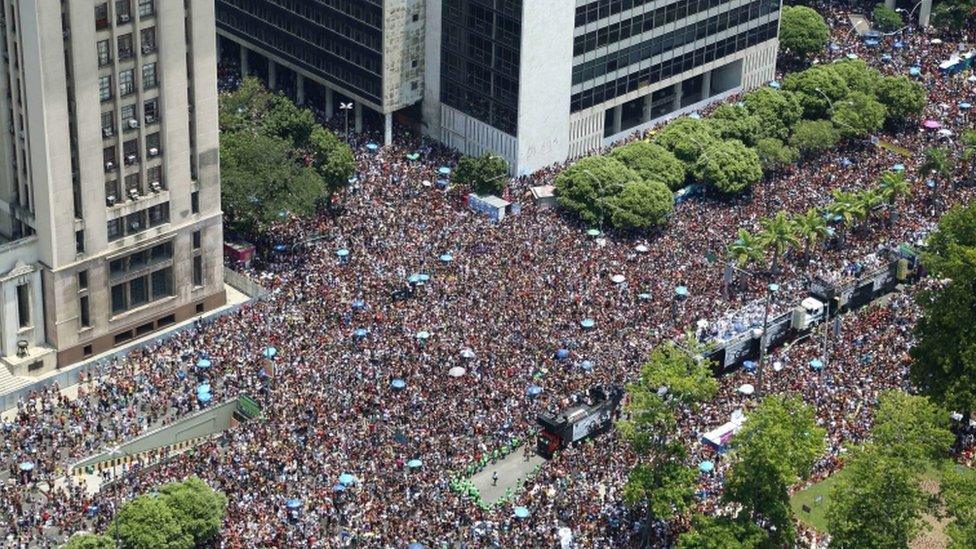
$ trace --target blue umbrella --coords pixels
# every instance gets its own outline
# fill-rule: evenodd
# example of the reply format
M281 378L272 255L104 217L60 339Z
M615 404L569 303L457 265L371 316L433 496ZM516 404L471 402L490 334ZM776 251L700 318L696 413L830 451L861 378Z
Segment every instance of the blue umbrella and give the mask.
M414 469L418 468L422 466L422 461L419 459L411 459L406 464L408 468Z
M425 549L425 546L421 543L417 542L413 542L408 545L407 549Z
M203 383L199 385L198 385L196 389L197 394L208 393L212 392L211 391L211 387L209 383Z
M904 164L899 163L892 166L892 171L897 172L902 172L906 169L905 168Z
M819 359L813 359L809 362L809 366L814 370L822 370L824 366L823 362Z
M531 385L527 387L526 393L530 396L533 397L537 396L543 392L542 386L535 385Z
M420 340L425 340L429 338L430 337L430 333L426 331L420 331L416 333L416 338Z
M347 178L348 185L349 184L354 184L358 182L358 177L354 176Z
M960 109L967 110L971 108L973 108L972 107L971 103L967 102L960 102L958 105Z
M205 404L211 401L212 399L212 394L210 393L199 393L201 394L197 394L197 398L200 403Z
M845 157L843 157L840 162L842 166L847 167L848 167L854 164L853 163L849 158Z
M418 275L420 281L422 282L426 282L430 280L430 275L422 273Z
M934 180L932 179L926 179L925 184L928 188L933 189L935 188L936 184Z
M910 76L919 76L921 73L921 68L919 67L910 67L909 72Z
M207 369L211 368L212 364L212 363L209 359L205 358L200 358L195 366L199 369Z
M904 43L900 40L894 42L893 47L897 49L900 49L904 47Z
M448 167L442 167L438 168L438 173L441 175L447 176L451 173L451 169Z
M706 473L712 472L714 469L714 462L705 460L701 462L698 467L701 472Z
M421 156L417 153L409 153L405 155L408 160L415 161Z
M640 293L639 295L638 293L638 298L643 301L650 300L653 296L649 293Z
M293 498L295 499L289 499L285 502L285 506L289 509L297 509L302 507L303 503L301 499Z
M273 346L269 346L265 348L263 352L263 356L270 359L275 357L278 353L277 349Z
M353 336L357 338L364 338L368 334L368 330L364 328L358 328L353 331Z
M884 53L886 54L882 54L881 59L884 61L888 61L892 60L892 56L890 54Z
M521 506L514 508L514 516L521 519L528 518L530 514L528 508Z
M364 309L366 304L363 300L357 299L358 300L354 300L351 304L351 307L356 310L360 310Z
M394 379L391 383L391 388L395 389L396 390L401 390L405 388L406 387L406 383L404 380L400 379Z
M339 481L342 485L347 486L351 485L355 483L355 477L348 473L344 473L339 476Z
M342 484L340 483L336 483L332 488L333 492L340 492L344 491L346 487Z
M24 472L28 472L33 470L35 466L33 462L27 461L26 461L19 464L19 470Z
M587 318L587 319L582 320L580 324L582 328L586 329L590 329L594 327L596 322L592 319Z
M371 142L366 144L366 149L372 152L374 152L378 150L379 146L378 144Z
M586 231L587 235L591 236L592 237L596 237L600 235L602 233L597 229L590 229Z
M570 354L569 350L562 348L556 351L555 355L556 359L561 360L568 358Z
M746 370L750 372L755 371L757 364L756 362L747 360L743 362L743 365Z
M829 49L832 51L838 51L842 48L837 44L832 42L829 45Z
M336 250L336 255L341 258L344 258L349 256L350 254L349 250L344 248L343 248Z
M778 81L774 80L769 82L769 86L774 89L780 89L781 85Z
M439 258L441 262L445 263L449 263L453 260L453 256L450 254L445 254L442 254Z
M273 247L274 252L283 252L287 249L285 245L283 244L278 244Z
M690 119L696 120L700 120L701 119L701 115L697 112L693 112L688 115Z
M675 290L675 294L679 297L686 297L689 295L689 291L687 287L685 286L678 286Z
M580 366L582 370L588 371L592 370L593 366L593 362L586 360L588 361L583 361Z
M408 283L415 284L420 282L421 281L420 276L419 274L411 274L407 279Z

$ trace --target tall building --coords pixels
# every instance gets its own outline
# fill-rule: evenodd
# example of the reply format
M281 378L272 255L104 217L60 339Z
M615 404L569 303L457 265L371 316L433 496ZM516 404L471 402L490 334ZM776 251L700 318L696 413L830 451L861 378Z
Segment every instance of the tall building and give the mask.
M216 0L217 24L222 49L233 50L240 57L241 73L259 72L267 77L269 88L293 86L298 103L304 103L308 87L313 86L322 94L321 106L330 117L338 112L340 102L353 104L353 126L358 130L362 127L363 107L384 116L387 143L392 139L393 113L422 101L423 93L424 0Z
M110 349L224 304L219 176L214 11L212 0L9 0L3 3L0 25L0 88L0 125L10 130L0 132L0 313L0 362L15 374L37 374Z
M773 79L778 45L780 0L445 0L428 3L427 21L439 21L439 43L431 39L426 50L427 72L424 116L430 132L445 143L471 155L489 150L506 158L517 173L524 174L607 145L664 118L686 112L740 90L752 88Z

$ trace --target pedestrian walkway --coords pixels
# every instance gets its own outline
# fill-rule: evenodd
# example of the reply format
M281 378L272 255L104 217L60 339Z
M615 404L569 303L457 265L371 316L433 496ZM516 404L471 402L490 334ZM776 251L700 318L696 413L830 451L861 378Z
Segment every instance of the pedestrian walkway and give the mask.
M492 504L505 495L506 491L510 489L514 492L520 479L526 478L528 474L538 466L542 466L546 460L537 454L532 452L528 461L525 460L524 452L520 449L493 464L489 463L483 470L473 476L471 481L479 491L482 501L488 504ZM493 483L492 473L497 473L497 483Z

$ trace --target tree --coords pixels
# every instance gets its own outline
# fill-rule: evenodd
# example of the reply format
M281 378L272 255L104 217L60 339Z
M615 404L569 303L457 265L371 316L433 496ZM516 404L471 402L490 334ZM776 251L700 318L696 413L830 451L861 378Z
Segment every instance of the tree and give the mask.
M926 148L923 152L923 160L918 169L919 173L925 175L930 175L934 178L939 179L947 178L952 174L954 167L950 152L947 147L940 146Z
M314 129L310 135L308 148L312 158L312 166L329 188L334 190L346 185L349 179L355 172L356 166L354 157L350 148L337 137L334 133L319 126Z
M973 11L976 7L973 0L943 0L934 7L931 20L933 26L953 32L957 32L962 30L973 15Z
M717 136L723 139L736 139L751 147L762 133L762 123L759 117L750 113L744 104L739 105L733 104L723 104L716 109L707 120L712 127Z
M780 44L783 49L801 58L820 51L827 43L829 39L829 29L823 17L813 9L803 6L784 6L781 15Z
M880 547L906 547L922 528L922 515L927 503L927 497L921 489L919 472L897 460L878 452L876 446L857 454L848 462L831 492L829 505L826 513L829 532L832 536L831 547L847 548Z
M581 159L558 175L554 182L556 199L558 204L579 216L581 220L590 224L601 223L608 212L607 200L621 191L626 184L641 180L638 174L615 159L605 156L589 156Z
M884 173L881 177L878 186L879 191L883 197L890 205L894 205L900 197L907 196L911 189L905 177L904 172L898 172L890 171Z
M879 3L875 5L872 13L872 17L874 25L877 29L883 32L889 32L894 31L902 27L903 21L900 14L894 10L888 7L883 3Z
M279 138L242 132L221 135L221 163L222 201L228 224L235 229L249 232L263 230L271 223L278 219L282 211L300 215L307 215L314 212L320 200L327 196L328 186L324 179L313 169L299 162L296 152L287 141Z
M856 194L858 200L861 204L863 210L866 214L865 219L869 218L874 211L881 205L885 204L885 198L879 190L869 188L861 191Z
M108 536L91 534L82 534L72 536L64 546L63 549L116 549L116 545L114 540Z
M835 62L829 66L843 78L847 86L850 91L857 91L871 95L873 95L882 80L882 76L879 71L868 66L866 62L860 59L844 59Z
M227 508L227 498L221 493L215 491L203 481L197 477L192 477L182 482L168 484L159 489L161 499L171 511L174 517L180 525L183 532L191 536L195 544L199 546L213 539L219 534Z
M884 106L870 95L860 92L851 92L845 100L835 103L831 116L831 120L838 128L841 134L846 137L853 138L863 137L880 130L885 121L887 114Z
M192 536L183 531L179 522L166 504L161 498L144 495L136 498L123 505L110 528L113 533L117 532L123 546L128 549L184 549L193 547Z
M481 195L501 195L508 179L508 163L501 157L491 153L487 153L479 157L465 156L461 158L454 173L454 181L462 185L473 187L475 193Z
M784 80L782 89L795 92L798 100L803 109L803 116L808 119L818 119L827 117L833 104L845 98L849 92L846 81L831 65L817 65L805 70L789 74Z
M781 140L774 138L764 138L757 141L754 148L758 156L763 169L769 171L778 171L784 169L793 164L798 160L799 154L797 150L785 144Z
M729 254L741 267L751 262L760 261L765 257L764 251L765 247L759 236L755 236L744 229L739 229L737 233L737 238L729 245L728 250Z
M610 153L610 157L619 161L636 172L644 181L659 181L671 189L676 190L680 189L685 183L686 173L684 164L673 155L670 151L659 145L645 141L637 141L614 148Z
M703 120L686 117L682 117L669 123L655 138L655 142L671 152L688 167L693 166L707 148L717 142L713 128Z
M751 521L723 516L712 517L707 515L697 514L692 519L692 529L680 536L677 543L677 549L752 549L765 546L768 540L768 533Z
M920 391L942 406L963 414L963 424L967 425L976 406L976 331L976 286L973 282L976 278L976 203L963 207L955 207L943 216L936 231L930 235L926 252L922 254L922 263L933 278L944 282L919 292L916 300L923 312L915 327L916 345L910 350L912 359L910 377Z
M910 395L895 389L881 393L871 433L872 441L877 453L890 458L916 470L920 473L929 466L948 456L949 449L955 439L949 428L949 413L931 402L927 397Z
M840 230L838 235L840 247L843 247L847 230L857 222L866 217L867 213L864 208L864 204L859 199L857 194L850 192L845 192L838 189L833 191L833 202L827 206L827 212L833 217L839 219L840 226Z
M732 466L726 482L725 499L742 505L742 510L754 520L761 519L776 529L770 536L777 545L790 545L795 535L792 510L790 506L788 488L797 482L808 477L816 460L823 454L825 430L817 426L814 409L797 398L770 395L749 415L742 430L733 440Z
M800 120L803 114L803 109L796 94L791 92L778 90L768 87L763 87L748 93L743 98L743 102L748 111L760 120L760 132L756 137L771 137L784 140L789 137L791 128Z
M811 208L806 213L795 216L793 221L798 237L802 238L804 242L804 257L809 258L811 249L816 242L824 240L831 234L826 221L821 213L816 208Z
M886 109L889 120L902 120L920 115L924 109L927 99L926 89L920 84L903 75L899 76L886 76L879 81L875 91L878 100Z
M950 549L969 549L976 546L976 471L971 469L955 468L949 468L943 476L940 485L940 495L948 515L955 520L947 525L945 531L950 540Z
M608 199L610 212L610 219L613 226L619 229L629 231L646 229L664 223L673 210L674 202L674 197L671 191L662 182L652 181L639 181L627 184L623 188L620 193Z
M778 263L781 257L792 247L798 247L799 241L796 235L796 228L794 223L784 211L779 211L772 217L761 220L762 231L759 236L760 239L765 246L773 250L773 258L771 266L771 272L776 273L778 269Z
M706 148L696 163L693 171L700 176L702 181L710 185L719 192L729 194L741 192L760 180L763 175L762 168L759 157L756 151L745 146L742 142L734 140L717 142Z
M820 151L830 149L836 146L840 139L840 134L832 122L825 120L802 120L795 125L791 139L791 144L801 151Z

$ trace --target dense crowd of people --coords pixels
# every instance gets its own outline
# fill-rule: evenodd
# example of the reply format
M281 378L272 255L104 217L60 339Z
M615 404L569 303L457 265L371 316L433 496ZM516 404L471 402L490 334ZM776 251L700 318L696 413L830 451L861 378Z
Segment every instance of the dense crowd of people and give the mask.
M272 291L266 298L129 355L82 382L72 400L54 386L30 395L2 425L0 491L0 532L11 546L45 545L78 530L103 530L115 504L174 479L196 474L227 494L230 504L221 542L226 547L403 546L409 543L518 546L559 544L559 528L568 528L580 547L625 545L649 534L668 540L687 524L644 525L642 513L626 508L621 493L635 456L613 432L561 452L515 498L531 515L515 518L510 507L482 510L448 488L451 476L514 437L531 438L537 414L575 403L592 385L631 382L652 348L705 320L731 323L735 312L763 297L769 274L739 274L731 288L723 288L724 250L738 228L756 229L761 218L781 209L797 213L829 203L832 189L865 189L895 163L904 163L913 185L913 198L900 203L897 223L869 222L849 236L844 246L815 247L809 256L791 253L774 279L780 286L775 305L784 310L804 297L811 277L843 274L879 250L922 239L948 205L973 198L969 188L929 189L917 169L919 157L903 158L869 144L847 144L836 152L811 158L756 185L750 194L731 201L704 197L681 203L666 228L639 239L611 234L595 238L556 211L536 208L527 194L530 186L550 183L560 166L510 182L510 195L523 209L498 225L465 207L462 192L437 190L438 168L456 163L455 153L406 134L374 153L363 146L376 135L354 135L358 179L341 193L341 214L326 211L314 219L287 219L269 232L265 256L245 271ZM848 317L824 355L822 339L812 337L772 354L763 392L797 393L816 407L818 420L829 432L829 450L815 470L819 478L834 470L845 447L864 439L871 424L872 402L882 389L909 388L906 379L912 325L918 313L910 291ZM148 467L135 467L93 496L64 474L69 463L198 410L196 363L204 356L213 364L206 373L216 402L248 393L265 405L262 419L239 426L189 452ZM838 21L831 57L855 53L887 74L899 74L918 63L931 99L926 114L956 133L968 122L959 102L976 101L973 82L939 75L936 67L959 43L950 39L936 46L921 32L886 38L882 48L862 47ZM754 402L739 386L758 383L753 373L741 370L722 377L719 396L681 423L692 465L706 459L716 462L715 471L701 476L700 508L718 510L726 463L700 436ZM915 152L940 139L929 131L911 129L879 137ZM18 482L23 462L33 463L29 482ZM221 85L229 89L238 77L224 69ZM291 515L284 502L301 499L301 512ZM335 488L342 474L354 475L355 484ZM813 357L825 362L822 370L807 367ZM677 286L688 288L688 297L675 300ZM447 375L457 365L466 369L460 378ZM278 351L274 359L262 356L269 345ZM894 52L894 61L881 60L881 50ZM541 386L541 395L526 394L529 385ZM556 349L570 350L568 358L556 359ZM897 38L905 46L895 51L888 44Z

